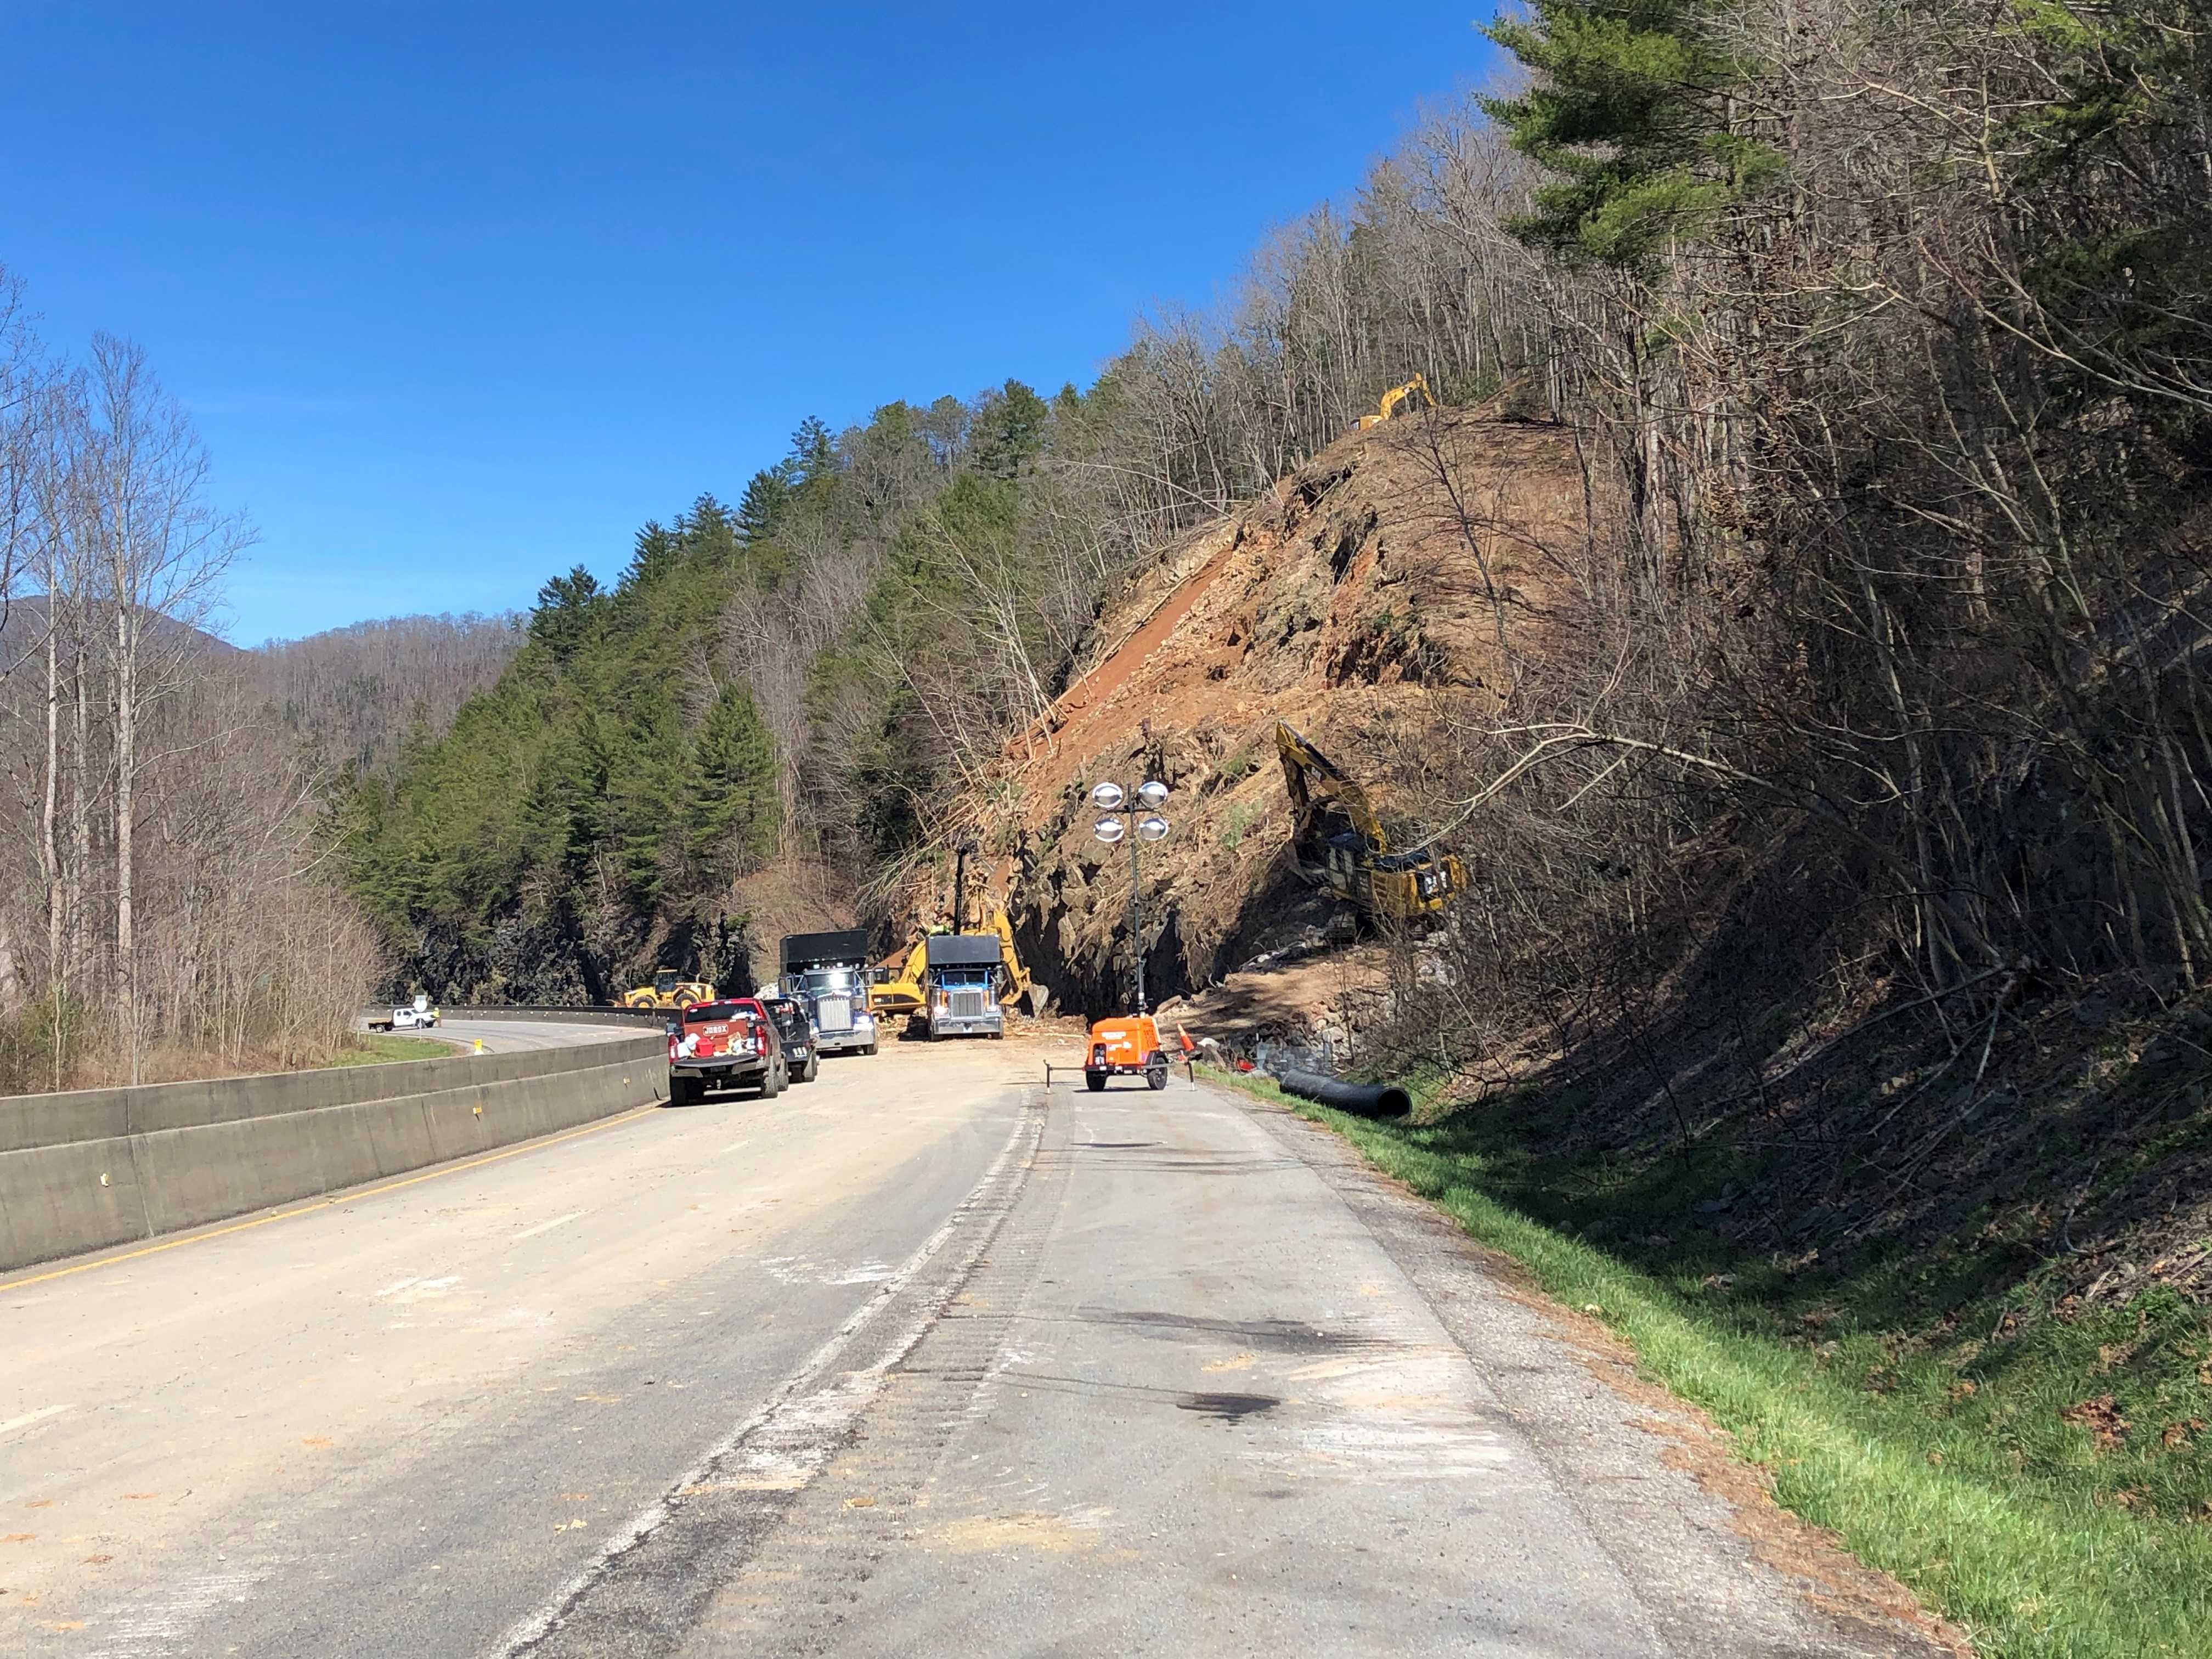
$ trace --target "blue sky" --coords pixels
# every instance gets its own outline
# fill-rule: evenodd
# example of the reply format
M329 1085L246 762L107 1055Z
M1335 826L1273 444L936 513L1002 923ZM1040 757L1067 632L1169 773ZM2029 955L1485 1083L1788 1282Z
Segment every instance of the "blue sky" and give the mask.
M119 6L13 0L0 9L0 262L24 280L52 343L73 351L97 327L138 338L209 439L219 503L248 512L262 542L231 583L231 636L246 645L387 613L520 607L559 568L618 569L637 526L708 489L732 500L808 413L842 427L891 398L970 393L1013 375L1046 390L1090 379L1146 307L1211 302L1268 228L1348 189L1419 111L1489 74L1480 3L856 6L437 4Z

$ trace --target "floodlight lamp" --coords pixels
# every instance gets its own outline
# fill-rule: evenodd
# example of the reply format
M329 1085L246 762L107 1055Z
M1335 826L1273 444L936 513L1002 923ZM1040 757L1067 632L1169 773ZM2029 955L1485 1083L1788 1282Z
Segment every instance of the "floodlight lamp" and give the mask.
M1090 799L1096 806L1104 811L1110 811L1121 808L1126 799L1126 793L1118 784L1109 781L1098 784L1091 793Z
M1166 837L1171 829L1168 820L1157 814L1151 814L1139 819L1136 823L1136 832L1141 840L1149 842L1156 842Z
M1139 802L1147 808L1157 808L1164 803L1170 793L1168 786L1156 779L1141 783L1136 793Z
M1123 838L1127 828L1120 817L1108 816L1100 817L1093 825L1093 833L1096 839L1109 845L1115 844Z

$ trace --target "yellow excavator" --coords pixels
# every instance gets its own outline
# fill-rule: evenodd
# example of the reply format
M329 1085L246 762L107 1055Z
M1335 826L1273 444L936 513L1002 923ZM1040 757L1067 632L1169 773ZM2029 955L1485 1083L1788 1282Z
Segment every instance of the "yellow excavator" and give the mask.
M1377 414L1359 416L1357 429L1364 431L1385 422L1410 408L1433 409L1438 404L1422 373L1416 373L1409 380L1387 391L1381 398Z
M1277 722L1276 737L1293 814L1293 853L1301 875L1374 915L1403 921L1434 915L1466 890L1468 878L1457 856L1422 848L1406 852L1392 852L1383 823L1363 790L1288 723Z
M869 1010L880 1016L907 1017L920 1012L926 1002L927 937L915 942L902 957L896 951L876 966L869 991ZM1004 1000L1017 1004L1033 1015L1041 1014L1049 1000L1049 992L1030 976L1017 949L1009 919L1002 908L994 912L986 931L997 933L1002 943L1002 965L1007 979Z
M623 993L616 1000L617 1006L633 1009L675 1010L696 1003L715 1000L714 986L706 981L685 979L679 970L665 967L655 969L653 983Z
M896 951L871 970L868 1000L870 1012L880 1018L911 1016L922 1007L925 999L923 979L927 966L926 940L916 940L902 959Z
M1041 1015L1050 1000L1050 991L1030 976L1016 945L1011 923L1003 908L994 912L990 927L1000 938L1003 948L1003 963L1008 980L1006 1000L1013 1002L1032 1016Z

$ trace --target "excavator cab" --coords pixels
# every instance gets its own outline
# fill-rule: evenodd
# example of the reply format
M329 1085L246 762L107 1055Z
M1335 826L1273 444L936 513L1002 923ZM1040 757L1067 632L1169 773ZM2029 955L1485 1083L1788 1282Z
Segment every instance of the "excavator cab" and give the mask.
M1455 855L1423 847L1394 852L1387 829L1364 792L1299 732L1279 721L1276 737L1293 812L1293 854L1301 874L1370 914L1407 921L1433 915L1465 890L1464 867Z

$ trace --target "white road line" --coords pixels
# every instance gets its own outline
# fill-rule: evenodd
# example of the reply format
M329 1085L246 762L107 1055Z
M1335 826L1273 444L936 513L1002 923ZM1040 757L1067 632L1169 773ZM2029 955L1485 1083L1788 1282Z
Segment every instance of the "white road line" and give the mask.
M508 1242L514 1242L532 1237L581 1218L587 1212L577 1211L546 1221L511 1235Z
M841 1427L866 1405L884 1376L920 1340L941 1310L927 1307L915 1323L895 1335L872 1364L831 1381L825 1376L829 1366L949 1241L969 1210L995 1187L1031 1127L1028 1113L1018 1113L1008 1138L976 1184L931 1235L853 1315L787 1377L758 1408L709 1450L665 1492L603 1543L592 1562L554 1592L539 1610L511 1626L496 1652L500 1659L511 1659L546 1634L571 1604L613 1559L637 1545L670 1518L677 1495L705 1481L716 1464L733 1456L754 1432L771 1425L811 1426L820 1452L812 1464L788 1472L794 1487L806 1484ZM811 1383L823 1384L810 1395L800 1392Z
M0 1436L3 1436L14 1431L23 1428L75 1409L73 1403L50 1406L4 1421L0 1421Z

